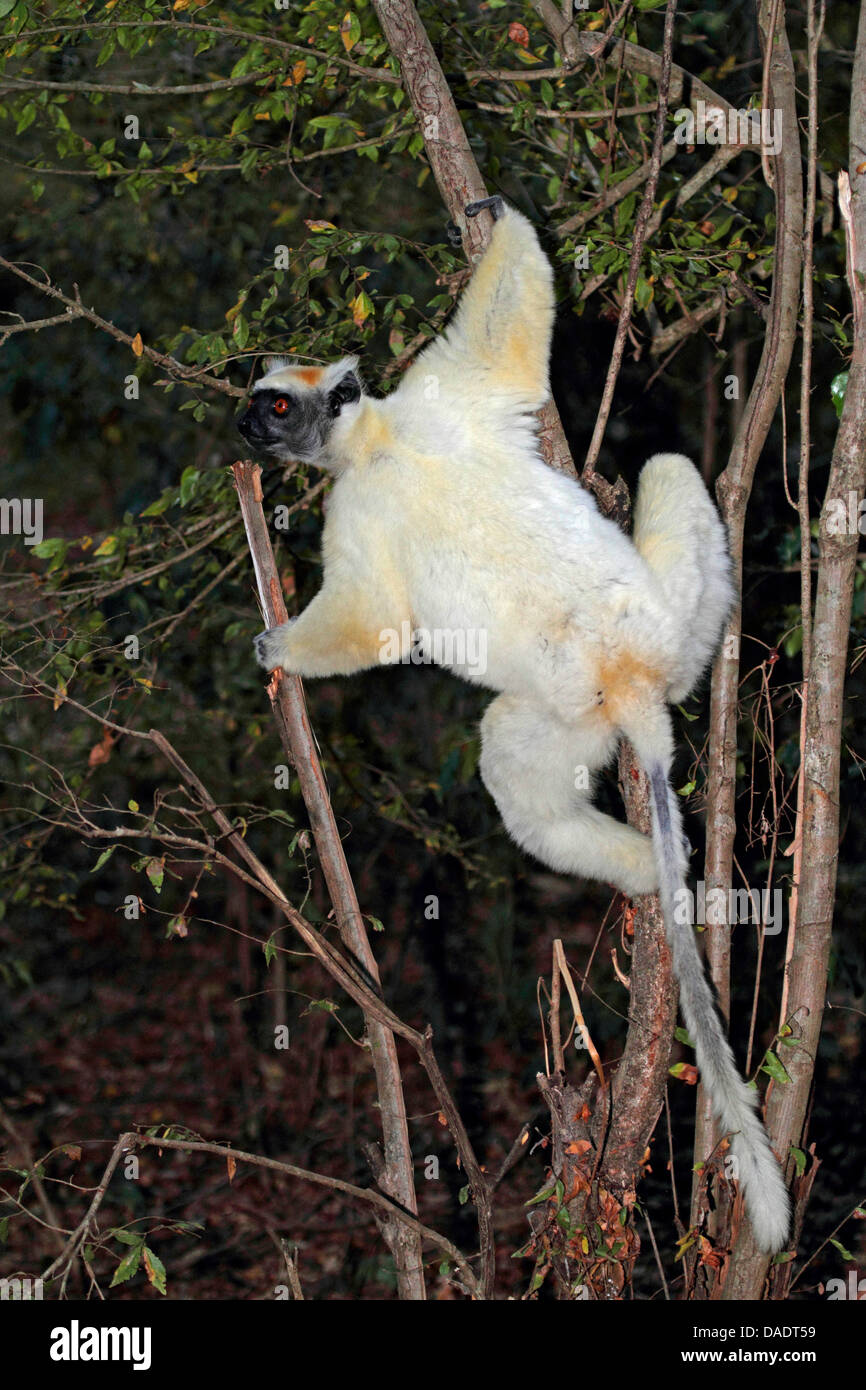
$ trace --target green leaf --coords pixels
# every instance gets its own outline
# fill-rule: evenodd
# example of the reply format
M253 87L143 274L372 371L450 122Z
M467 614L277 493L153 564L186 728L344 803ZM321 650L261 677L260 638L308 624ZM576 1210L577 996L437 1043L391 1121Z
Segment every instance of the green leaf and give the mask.
M147 876L157 893L160 893L164 880L164 867L160 860L150 859L147 864L145 870Z
M162 496L152 503L140 513L141 518L159 515L166 511L173 502L175 498L175 488L168 488L163 492Z
M96 60L96 67L101 67L115 51L116 44L114 35L109 35L101 48Z
M781 1084L786 1084L790 1081L790 1077L782 1063L776 1054L772 1051L768 1051L763 1060L762 1069L775 1080Z
M531 1199L524 1203L525 1206L534 1206L550 1199L556 1192L556 1183L554 1182L547 1185Z
M838 1240L831 1238L830 1242L840 1253L845 1261L853 1263L855 1259L854 1255L847 1250Z
M133 1232L116 1228L111 1230L108 1234L113 1238L119 1242L130 1247L143 1245L143 1236L138 1232Z
M733 222L733 213L721 221L714 229L709 238L710 243L720 240L729 230Z
M57 537L44 540L31 548L31 552L35 557L49 559L66 552L64 551L68 543L61 538Z
M274 943L274 937L272 936L263 944L263 950L265 955L266 965L269 967L276 958L277 952Z
M838 418L841 418L844 401L849 377L849 373L847 370L836 375L831 382L830 387L830 393L836 412Z
M248 128L253 125L253 116L249 108L245 108L235 117L230 130L230 136L238 135Z
M180 496L179 498L181 506L185 506L194 496L201 471L189 465L182 473L180 487Z
M635 289L634 302L638 310L642 310L648 307L652 301L654 294L654 288L646 279L643 274L639 274Z
M146 1271L149 1281L156 1290L165 1296L166 1293L166 1272L164 1264L154 1252L144 1245L143 1250Z
M112 845L100 854L96 863L93 867L90 872L93 873L97 872L107 861L115 851L117 847L116 845Z
M28 102L20 113L17 120L15 133L19 134L26 130L33 122L36 119L37 111L36 105L32 102Z
M344 47L349 51L360 40L362 31L360 21L354 13L349 12L346 16L348 23L345 29L341 29L341 35Z
M786 655L790 658L794 657L802 650L803 630L802 626L798 625L788 634L783 644L783 648Z
M136 1245L120 1262L109 1287L114 1287L132 1278L138 1269L140 1262L143 1246L143 1242Z
M458 1197L460 1205L464 1205L468 1202L470 1195L470 1188L468 1184L459 1190Z
M678 1062L669 1068L669 1074L676 1079L680 1079L687 1074L687 1069L691 1067L691 1064L682 1062Z
M803 1150L792 1145L790 1148L790 1152L795 1162L796 1177L802 1176L805 1170L807 1158L806 1154Z

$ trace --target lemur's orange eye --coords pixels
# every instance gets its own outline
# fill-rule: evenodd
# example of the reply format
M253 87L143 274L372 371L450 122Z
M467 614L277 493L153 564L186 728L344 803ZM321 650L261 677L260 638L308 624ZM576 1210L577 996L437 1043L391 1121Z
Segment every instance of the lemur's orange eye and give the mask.
M289 402L287 398L283 397L280 397L275 400L273 407L275 413L279 415L285 414L289 408Z

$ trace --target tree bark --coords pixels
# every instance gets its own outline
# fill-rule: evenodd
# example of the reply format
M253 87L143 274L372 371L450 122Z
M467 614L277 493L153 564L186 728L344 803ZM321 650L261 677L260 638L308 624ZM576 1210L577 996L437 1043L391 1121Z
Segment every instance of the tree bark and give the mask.
M493 223L490 213L467 219L464 213L466 204L487 197L487 189L468 140L442 68L412 0L373 0L374 8L392 52L400 64L402 79L424 138L426 152L439 192L452 220L460 229L470 262L477 261L488 241ZM558 470L577 476L556 406L551 399L539 413L540 448L547 463Z
M765 59L770 46L768 96L770 107L781 111L783 137L779 152L771 161L776 208L774 274L767 329L759 366L726 468L718 479L716 490L720 511L728 527L735 581L739 590L742 582L745 518L756 467L781 397L796 340L802 257L803 192L794 71L786 30L784 3L779 4L775 38L768 37L773 0L759 0L758 21ZM735 804L739 674L742 609L737 600L725 631L721 651L712 670L705 873L706 892L719 888L727 895L732 879L736 816ZM716 985L723 1015L730 1014L730 926L710 925L704 932L707 962ZM695 1165L702 1164L716 1143L716 1125L703 1089L699 1092L695 1144ZM697 1219L702 1178L698 1171L693 1184L692 1221ZM717 1198L724 1204L727 1195L720 1191Z
M629 1030L624 1057L610 1090L602 1097L593 1124L593 1135L602 1159L592 1182L593 1202L602 1204L602 1216L609 1220L624 1196L635 1189L648 1140L662 1104L677 1000L657 899L644 899L636 908ZM463 213L466 202L483 197L487 192L441 67L412 0L372 0L385 36L400 65L403 81L425 139L426 152L440 193L452 219L460 226L470 259L476 259L486 244L493 221L487 216L466 220ZM645 779L639 773L632 751L624 744L621 753L621 780L629 822L646 831L650 825ZM555 406L551 400L539 414L540 448L550 466L577 476ZM614 487L598 476L593 487L602 510L623 525L628 515L628 493L620 479ZM626 1259L599 1270L594 1291L598 1297L618 1297L618 1278L608 1278L614 1264L619 1277ZM550 1108L554 1152L566 1151L560 1125L560 1106L552 1101L558 1090L541 1087ZM574 1281L560 1277L560 1293L567 1298ZM654 60L653 71L657 77L662 71L661 59ZM637 1244L634 1232L629 1232L630 1249ZM570 1187L570 1174L564 1170L563 1181ZM679 92L685 79L679 68Z
M774 1087L768 1103L768 1124L775 1147L791 1168L790 1146L801 1145L823 1016L838 860L840 767L844 687L859 533L856 525L836 534L840 502L847 512L850 495L859 500L866 488L866 171L862 160L866 142L866 0L861 1L853 74L849 135L850 218L846 223L849 281L854 309L854 344L844 405L833 453L819 529L819 553L807 695L805 755L801 772L804 782L802 869L797 898L797 917L793 951L787 973L787 1018L799 1045L785 1050L784 1059L791 1081ZM724 1297L746 1299L759 1296L768 1262L748 1244L732 1269Z

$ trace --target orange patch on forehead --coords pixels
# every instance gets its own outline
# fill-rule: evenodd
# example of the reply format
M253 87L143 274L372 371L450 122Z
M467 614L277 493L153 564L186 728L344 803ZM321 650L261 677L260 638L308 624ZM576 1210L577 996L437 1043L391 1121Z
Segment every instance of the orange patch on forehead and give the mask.
M302 368L296 370L294 374L299 380L309 387L313 387L318 384L323 374L323 369L319 368Z

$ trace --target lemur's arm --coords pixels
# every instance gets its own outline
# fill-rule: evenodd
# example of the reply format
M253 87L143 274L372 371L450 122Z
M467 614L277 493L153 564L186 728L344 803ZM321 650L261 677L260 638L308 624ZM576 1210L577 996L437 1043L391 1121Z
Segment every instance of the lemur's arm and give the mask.
M478 395L481 401L512 395L524 409L535 410L549 395L548 365L555 304L552 269L529 220L497 198L500 209L491 240L460 299L456 313L443 337L433 342L403 380L418 385L429 375L441 375L449 382L465 366L466 376L459 379L460 388ZM466 208L471 216L490 200Z
M397 662L409 646L410 616L408 607L400 594L388 592L371 582L371 576L359 573L347 574L342 566L329 576L327 565L322 589L297 618L262 633L255 639L256 660L268 671L280 666L291 674L303 677L321 677L350 674L382 664Z
M268 629L255 639L256 659L265 669L271 670L279 666L292 674L304 677L318 677L349 674L378 665L383 644L381 621L377 621L360 595L326 584L299 617L275 628Z

